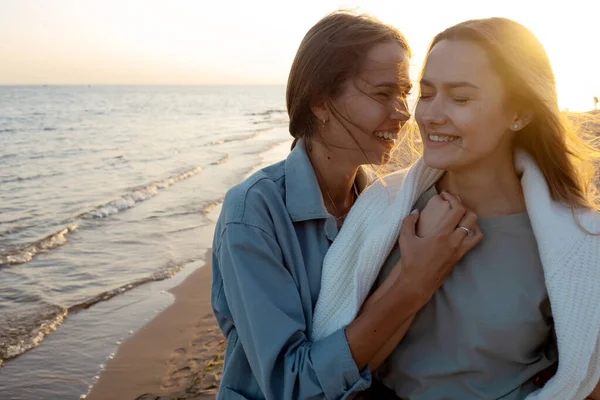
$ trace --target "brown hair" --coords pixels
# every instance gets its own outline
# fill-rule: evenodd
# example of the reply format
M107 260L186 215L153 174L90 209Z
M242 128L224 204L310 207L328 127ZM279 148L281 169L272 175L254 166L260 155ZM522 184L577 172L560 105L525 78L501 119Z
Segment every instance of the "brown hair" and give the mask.
M317 101L326 101L333 110L330 100L336 96L345 81L359 73L366 54L374 45L390 42L397 42L410 55L410 49L404 36L394 27L384 24L371 16L340 10L327 15L314 25L305 36L300 45L292 65L287 84L286 102L289 118L289 132L294 138L292 149L300 138L311 138L317 131L318 122L310 107Z
M532 32L517 22L503 18L469 20L451 27L438 34L433 40L429 48L428 54L436 44L443 40L467 40L480 45L486 52L493 67L502 79L508 94L507 102L532 112L533 117L529 124L515 135L515 146L528 152L536 161L548 184L552 198L574 208L599 209L598 192L595 183L600 153L593 145L593 139L585 137L583 132L576 133L567 118L559 111L555 80L549 59L542 45Z

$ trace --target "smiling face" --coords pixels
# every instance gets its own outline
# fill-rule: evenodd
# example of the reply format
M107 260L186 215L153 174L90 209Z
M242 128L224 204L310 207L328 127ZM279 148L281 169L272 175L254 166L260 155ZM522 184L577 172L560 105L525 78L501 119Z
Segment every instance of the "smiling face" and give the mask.
M406 105L406 97L410 89L409 68L408 57L405 50L397 43L390 42L376 45L366 54L365 61L359 74L343 83L340 93L331 100L329 112L331 116L328 129L324 134L327 144L333 148L345 150L344 158L348 157L350 162L357 165L368 163L379 164L389 161L390 152L394 145L401 128L410 117Z
M512 141L514 134L510 129L514 121L515 114L507 109L507 95L500 78L491 65L485 51L478 45L472 42L459 40L442 40L433 47L428 55L420 84L421 95L416 108L416 116L424 146L424 161L431 167L450 171L476 167L485 163L492 163L512 155Z

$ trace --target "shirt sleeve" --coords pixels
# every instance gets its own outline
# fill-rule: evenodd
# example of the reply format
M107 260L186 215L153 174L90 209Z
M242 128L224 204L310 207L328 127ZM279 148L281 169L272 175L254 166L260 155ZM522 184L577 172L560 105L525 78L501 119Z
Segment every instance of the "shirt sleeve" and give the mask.
M267 400L293 399L344 399L352 393L368 388L372 380L368 367L359 372L351 354L343 328L319 341L310 341L307 337L307 325L299 291L291 273L285 266L280 246L273 236L260 228L242 223L229 223L220 237L220 245L217 251L217 262L223 278L223 288L236 330L251 368Z

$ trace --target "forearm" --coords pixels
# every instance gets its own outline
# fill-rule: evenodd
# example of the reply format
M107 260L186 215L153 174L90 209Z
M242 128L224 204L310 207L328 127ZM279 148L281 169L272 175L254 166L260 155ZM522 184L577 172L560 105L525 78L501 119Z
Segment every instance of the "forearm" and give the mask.
M394 334L379 350L373 357L369 363L369 367L371 371L376 370L390 355L395 349L406 334L414 319L414 314L409 320L402 325Z
M397 265L379 288L365 302L358 316L346 329L346 335L351 352L358 368L362 370L367 364L372 369L377 367L384 359L388 357L405 334L416 313L422 306L422 299L415 295L415 291L408 287L408 282L402 281L400 265Z
M396 331L383 345L375 354L368 363L371 370L374 370L379 367L388 356L393 352L408 330L414 318L415 314L412 314L406 322L399 327ZM383 283L365 302L361 308L359 315L363 314L365 310L376 306L377 302L381 301L384 296L387 295L390 290L392 290L396 279L398 279L401 271L401 260L399 260L392 270L387 278Z

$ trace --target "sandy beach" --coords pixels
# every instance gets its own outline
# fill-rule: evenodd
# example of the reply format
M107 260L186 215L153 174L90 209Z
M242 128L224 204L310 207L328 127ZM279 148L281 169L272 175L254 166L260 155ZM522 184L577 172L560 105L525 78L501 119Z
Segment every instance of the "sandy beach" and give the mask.
M181 284L169 291L176 297L174 303L132 336L122 343L115 358L109 362L87 399L94 400L138 400L214 399L219 385L225 341L215 321L210 305L211 267L209 250L206 255L206 265L198 269Z
M163 311L122 343L113 359L108 362L86 398L92 400L167 400L190 399L215 399L218 389L226 344L223 336L217 325L210 303L210 298L212 279L211 248L205 247L206 251L204 255L204 265L192 273L179 285L168 290L175 298L174 303ZM288 140L261 153L261 162L255 166L254 170L264 167L284 158L289 150L290 141ZM210 210L210 239L221 206ZM210 241L205 236L203 242Z

